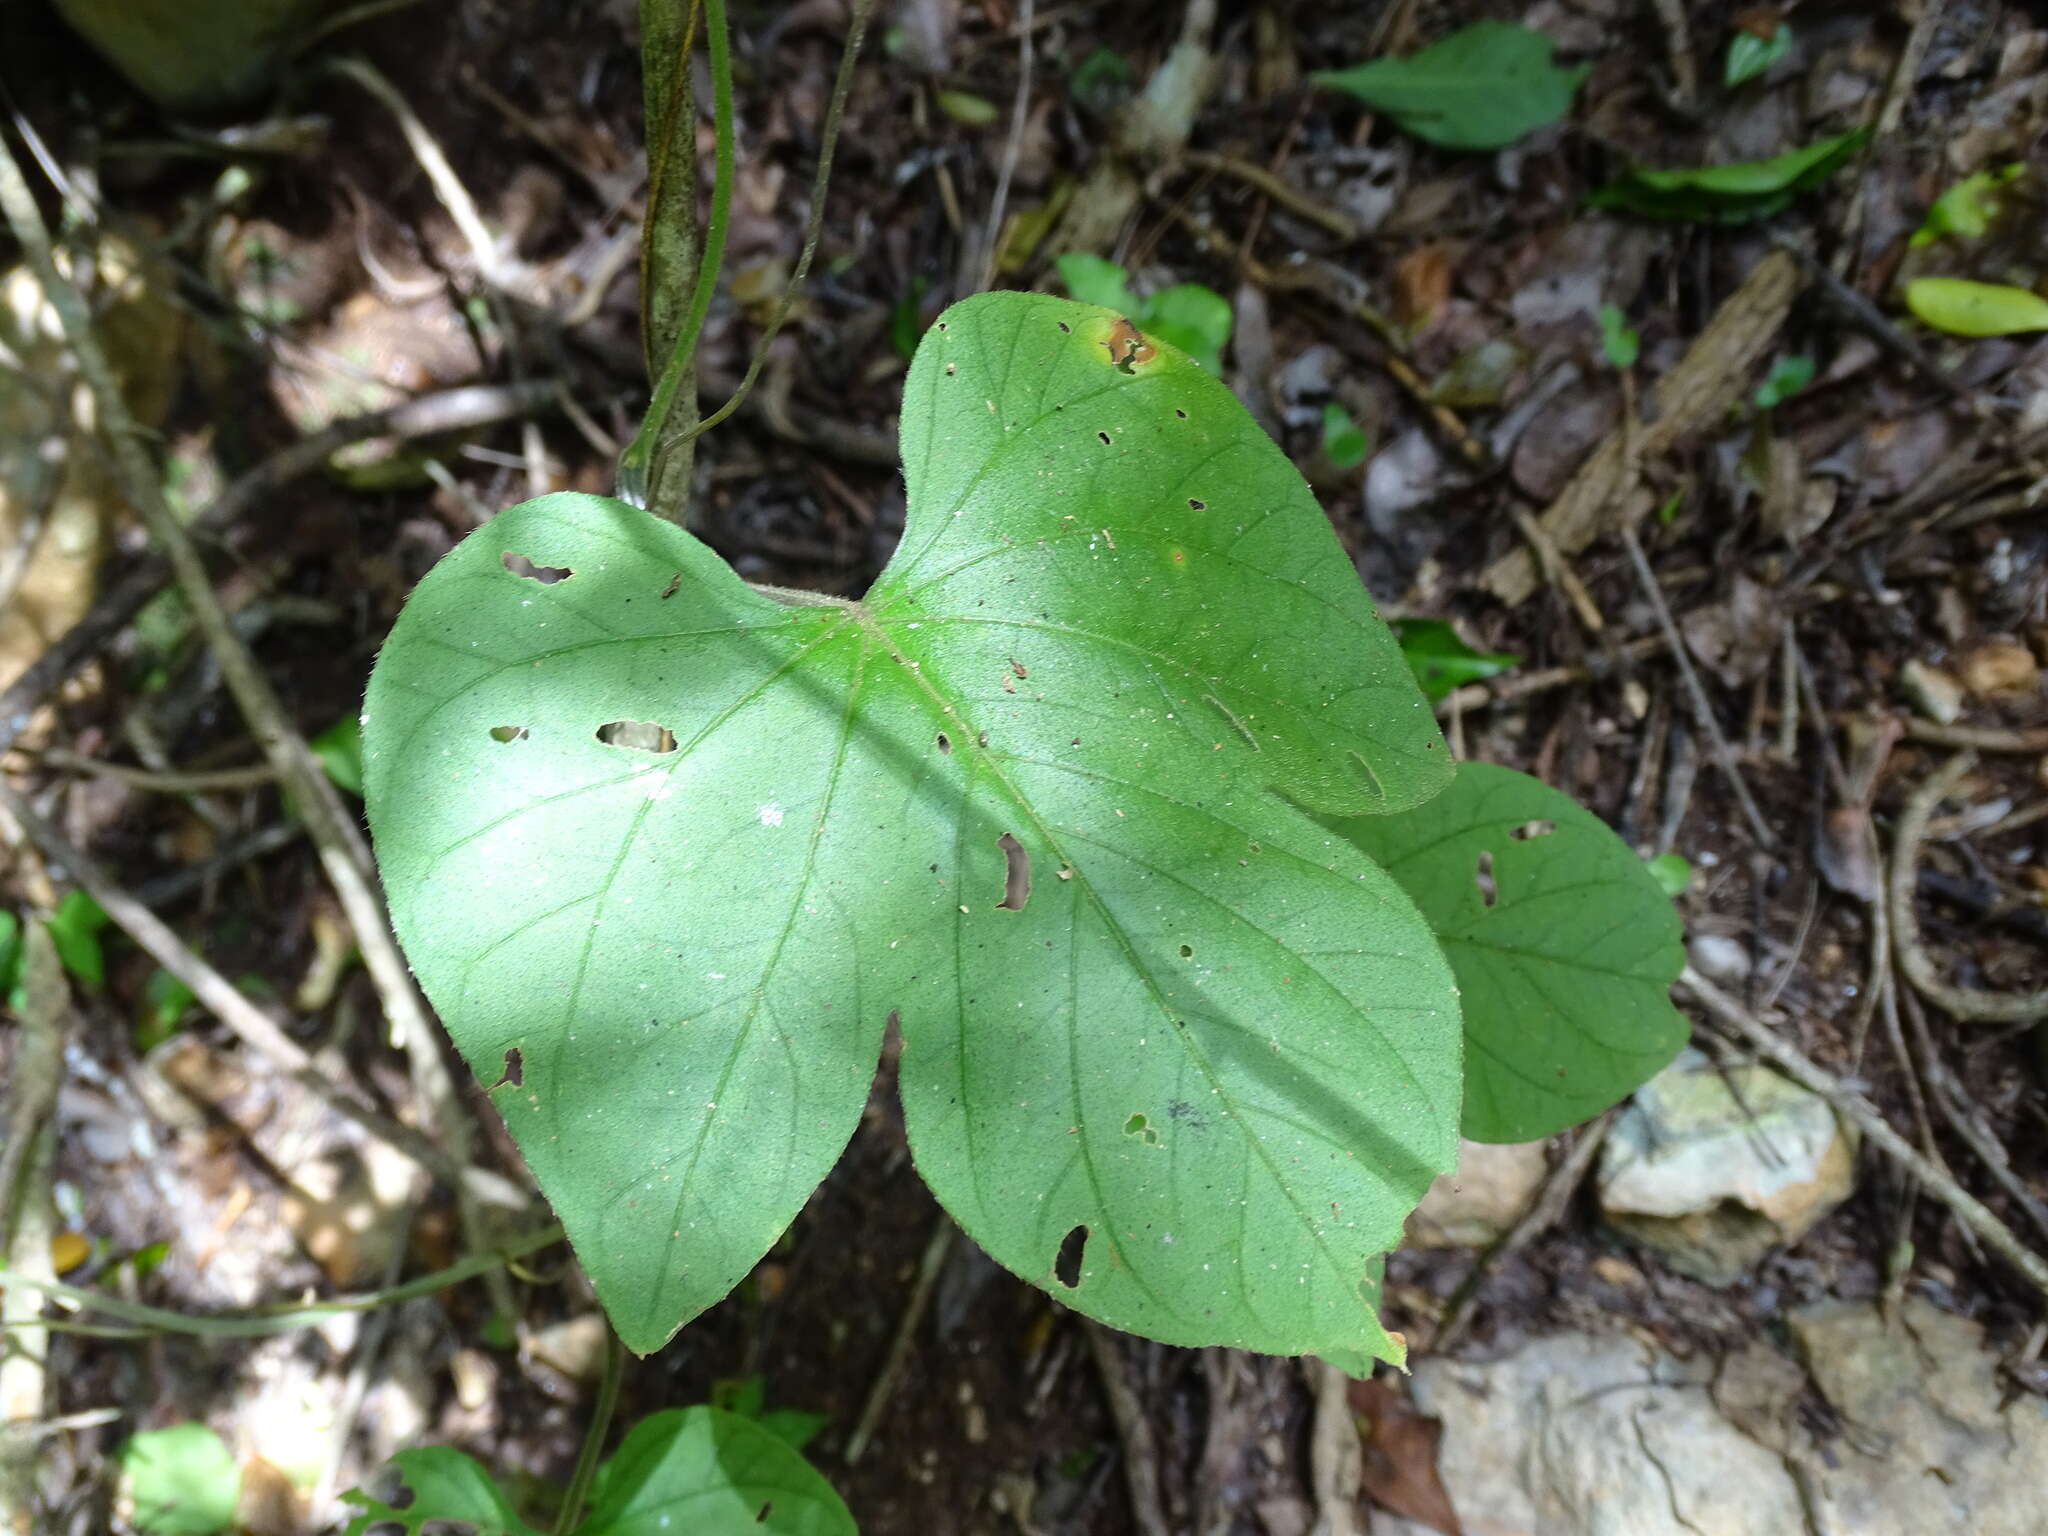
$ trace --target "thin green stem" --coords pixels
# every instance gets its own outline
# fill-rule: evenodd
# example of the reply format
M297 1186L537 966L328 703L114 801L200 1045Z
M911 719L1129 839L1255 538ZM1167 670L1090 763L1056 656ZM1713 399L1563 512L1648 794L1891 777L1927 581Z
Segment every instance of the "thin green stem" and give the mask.
M819 157L814 177L805 239L796 268L754 352L745 376L725 404L691 428L681 440L689 441L729 418L746 399L761 373L771 346L800 295L820 242L830 174L856 64L876 0L856 0L846 41L821 134Z
M666 425L683 387L696 388L695 353L720 273L731 204L734 163L733 97L729 36L724 0L704 0L708 52L713 86L715 149L714 188L690 308L677 332L675 343L639 430L622 458L616 479L621 498L646 507L650 488L659 483L658 460L688 437L669 435ZM683 509L649 508L658 514L681 523Z
M510 1241L493 1252L472 1255L447 1268L384 1290L334 1298L298 1307L261 1310L237 1315L193 1316L133 1302L95 1290L32 1277L0 1268L0 1290L17 1286L72 1303L82 1309L123 1320L154 1332L218 1338L262 1337L318 1326L338 1314L366 1311L433 1294L498 1269L514 1260L562 1240L564 1230L555 1224Z
M610 1334L596 1404L580 1450L578 1460L554 1527L555 1536L570 1536L581 1521L584 1506L594 1479L620 1391L625 1350L616 1334Z

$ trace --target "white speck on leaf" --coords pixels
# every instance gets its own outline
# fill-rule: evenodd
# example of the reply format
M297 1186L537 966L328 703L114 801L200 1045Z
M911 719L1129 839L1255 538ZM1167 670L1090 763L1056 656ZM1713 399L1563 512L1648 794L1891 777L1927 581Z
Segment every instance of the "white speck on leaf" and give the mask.
M757 809L757 815L761 825L765 827L780 827L784 821L784 808L777 802L762 803Z

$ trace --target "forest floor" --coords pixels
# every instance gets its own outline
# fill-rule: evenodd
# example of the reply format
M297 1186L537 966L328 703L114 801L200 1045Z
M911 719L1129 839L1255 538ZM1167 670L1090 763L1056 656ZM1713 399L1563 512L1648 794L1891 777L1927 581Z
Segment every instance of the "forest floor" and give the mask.
M2048 340L1947 338L1904 315L1901 282L1924 272L2034 285L2048 269L2048 40L2019 5L1790 6L1791 47L1753 81L1722 84L1732 40L1772 31L1776 11L1614 0L1318 6L902 0L885 6L855 79L813 276L747 410L697 445L696 531L747 578L857 596L886 562L905 512L893 441L906 346L950 300L989 285L1047 288L1111 166L1130 191L1089 248L1124 265L1136 290L1205 283L1231 304L1224 377L1300 465L1388 616L1449 621L1483 667L1438 705L1456 753L1525 769L1581 798L1645 855L1682 855L1693 963L2039 1248L2048 1193L2048 1049L2038 1028L1925 999L1898 973L1883 923L1895 874L1920 931L1908 950L1953 985L2008 996L2048 983L2048 688ZM297 728L311 739L354 717L374 654L413 583L480 520L543 489L605 490L646 395L633 255L644 176L635 6L463 0L397 11L335 40L385 78L416 132L360 80L305 61L270 101L194 125L163 117L35 6L0 19L0 75L93 238L123 376L160 439L175 505L197 516L239 477L340 418L471 384L493 390L465 432L387 434L208 527L217 587ZM1149 1480L1171 1532L1338 1532L1359 1495L1325 1464L1332 1410L1298 1362L1107 1340L954 1237L911 1166L887 1067L849 1151L757 1273L658 1355L627 1368L620 1417L744 1390L825 1420L809 1451L871 1532L1146 1532L1128 1490ZM142 529L119 509L75 513L77 540L28 564L0 629L0 687L82 619L91 639L8 726L7 782L333 1075L409 1122L426 1113L321 867L190 618L147 567ZM467 1252L455 1203L165 984L119 928L82 924L104 978L75 985L57 1101L57 1224L81 1238L66 1279L190 1314L374 1288L455 1263ZM511 1273L522 1347L504 1349L482 1281L280 1339L54 1337L40 1478L52 1533L111 1530L110 1455L134 1429L201 1419L226 1433L268 1501L244 1497L249 1530L319 1530L396 1445L453 1442L530 1488L569 1475L603 1351L588 1290L558 1248ZM1605 1226L1571 1134L1550 1147L1542 1216L1501 1249L1430 1247L1393 1257L1386 1311L1421 1363L1454 1318L1458 1358L1493 1358L1560 1329L1617 1328L1688 1361L1734 1354L1816 1301L1920 1298L1979 1325L2012 1397L2048 1393L2041 1294L1867 1140L1853 1194L1809 1233L1719 1288L1685 1277ZM738 167L726 271L701 352L706 407L731 393L797 257L846 4L738 6ZM1526 20L1587 71L1570 118L1498 153L1458 154L1416 140L1308 76L1421 45L1486 14ZM1864 125L1873 136L1836 175L1756 223L1597 212L1586 198L1626 168L1762 160ZM1378 1398L1351 1402L1378 1434L1364 1481L1381 1506L1429 1522L1434 1441ZM1182 31L1204 57L1183 142L1145 142L1117 127ZM1913 243L1936 197L1970 174L2011 166L2004 211L1979 238ZM6 903L24 913L58 910L72 872L8 818ZM1909 800L1961 751L1975 751L1902 867L1896 828ZM450 1056L483 1167L524 1176L485 1098ZM461 228L419 154L430 138L483 217L482 243ZM1332 404L1366 436L1362 464L1324 441ZM1636 360L1618 368L1603 305L1636 334Z

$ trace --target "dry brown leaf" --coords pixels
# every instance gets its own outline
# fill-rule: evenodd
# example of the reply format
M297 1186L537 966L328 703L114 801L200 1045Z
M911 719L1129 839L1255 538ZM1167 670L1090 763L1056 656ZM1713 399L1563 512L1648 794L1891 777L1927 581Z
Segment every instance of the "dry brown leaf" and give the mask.
M1418 1413L1398 1389L1377 1378L1349 1384L1348 1395L1363 1446L1363 1485L1366 1495L1382 1508L1450 1536L1464 1536L1457 1514L1438 1472L1438 1450L1442 1435L1441 1420Z

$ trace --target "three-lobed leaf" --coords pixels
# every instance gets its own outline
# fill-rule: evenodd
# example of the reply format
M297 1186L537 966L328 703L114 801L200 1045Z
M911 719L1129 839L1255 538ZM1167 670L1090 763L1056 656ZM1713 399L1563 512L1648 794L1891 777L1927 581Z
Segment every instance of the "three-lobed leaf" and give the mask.
M997 1260L1098 1320L1175 1343L1398 1355L1360 1286L1432 1176L1452 1163L1461 1090L1458 1009L1449 969L1412 902L1362 851L1306 813L1371 816L1428 801L1451 771L1431 714L1305 484L1222 384L1111 313L1046 296L991 293L955 305L926 336L907 383L902 431L910 510L901 549L860 603L757 594L692 537L615 501L561 494L511 509L467 539L422 582L380 658L365 710L367 804L400 938L459 1047L487 1084L627 1344L645 1353L729 1290L766 1251L838 1156L865 1103L886 1020L901 1019L900 1089L917 1166L961 1225Z
M1317 73L1316 82L1345 92L1390 117L1402 130L1449 149L1476 151L1500 149L1563 119L1587 70L1556 65L1550 40L1541 33L1515 24L1486 20L1474 23L1407 57L1374 61L1345 70Z
M1466 762L1444 794L1405 815L1332 822L1392 875L1429 919L1457 977L1463 1004L1466 1062L1462 1133L1477 1142L1517 1142L1547 1136L1604 1110L1666 1066L1687 1039L1688 1026L1669 1001L1669 989L1684 964L1680 925L1654 874L1602 821L1541 781L1503 767Z

